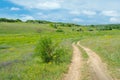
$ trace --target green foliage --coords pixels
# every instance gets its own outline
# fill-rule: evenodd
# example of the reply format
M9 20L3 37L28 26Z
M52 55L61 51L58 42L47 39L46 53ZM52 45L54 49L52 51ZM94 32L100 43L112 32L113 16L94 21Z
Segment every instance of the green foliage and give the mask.
M65 32L61 29L57 29L56 32Z
M88 31L95 31L91 28L89 28Z
M40 20L27 20L26 23L34 23L45 24L52 23L50 21Z
M19 19L12 19L0 18L0 22L23 22Z
M79 32L82 32L83 30L84 29L80 28L76 30Z
M46 37L40 39L38 44L37 45L37 46L35 50L36 51L36 55L41 57L44 63L45 61L47 63L52 61L53 59L53 54L55 46L54 45L51 39Z
M66 53L68 53L67 49L64 48L66 47L57 47L54 52L53 57L53 62L57 63L57 64L65 62L66 61L65 57L66 59L65 55L69 55Z
M0 49L7 49L11 47L4 45L0 45Z
M50 39L52 38L46 37L44 37L40 39L38 44L37 45L35 49L35 56L39 56L43 61L43 62L48 63L50 62L59 64L60 63L64 62L65 60L65 54L67 54L67 49L64 48L66 47L57 46L56 43L52 43L54 42Z
M108 30L112 30L112 27L108 26L110 27L106 26L100 26L102 27L97 27L97 30L102 31Z
M72 53L72 49L71 45L72 41L76 41L81 40L81 44L85 45L96 51L102 57L103 61L107 62L110 66L109 69L114 66L114 68L112 68L111 72L114 71L114 75L119 77L119 67L120 61L119 54L120 50L119 46L120 36L120 30L115 30L120 27L118 26L120 25L109 25L111 26L113 30L109 31L110 30L101 31L97 31L95 30L96 26L95 24L94 31L90 32L88 31L88 27L79 26L75 25L69 28L65 22L64 26L66 27L63 27L60 22L59 24L59 28L63 30L64 30L65 33L59 33L55 32L55 29L50 27L50 23L46 24L42 24L24 23L11 23L1 22L0 25L0 64L1 65L2 64L11 63L6 66L2 67L0 65L0 75L0 80L26 80L61 80L63 75L68 69L68 65L70 64ZM38 54L34 53L36 45L40 37L40 41L43 37L41 36L47 36L51 37L52 46L50 46L50 48L54 48L52 52L52 58L51 62L45 63L43 63L41 57L37 55L40 55ZM82 33L80 33L75 30L79 29L80 28L85 31ZM82 55L86 60L88 56L85 54ZM70 30L74 27L75 31ZM34 57L31 55L36 55L36 57L32 58ZM59 43L58 46L54 44Z
M89 25L94 28L96 26L93 25Z
M56 29L58 28L58 26L55 22L55 24L51 24L52 27Z
M120 24L109 24L107 25L96 25L96 29L102 31L107 30L111 30L116 29L120 30Z

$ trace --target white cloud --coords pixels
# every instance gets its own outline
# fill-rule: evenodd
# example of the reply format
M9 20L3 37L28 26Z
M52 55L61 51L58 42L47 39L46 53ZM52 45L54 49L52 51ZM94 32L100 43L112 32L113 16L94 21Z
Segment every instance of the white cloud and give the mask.
M120 10L119 6L120 8L119 2L120 4L120 0L8 0L18 5L23 6L29 8L44 9L59 9L57 8L66 9L72 10L76 9L79 10L83 9L88 10L96 10L100 11L105 10Z
M75 21L77 22L84 21L84 23L104 23L104 22L108 23L113 22L117 22L119 19L115 17L120 17L120 8L118 7L120 7L119 3L120 5L120 0L8 0L17 5L24 7L26 10L27 12L27 9L31 9L28 11L31 12L34 17L30 16L25 16L23 17L22 15L23 20L24 18L29 19L41 19L50 20L59 21L64 20L65 22L65 20L69 22L70 21ZM84 19L85 20L78 19L80 18L79 17ZM108 18L111 17L109 22ZM35 14L38 13L40 14ZM90 20L93 19L95 20ZM27 14L29 15L29 13ZM77 16L78 18L76 18ZM24 12L23 13L24 15ZM40 12L42 13L39 13ZM90 18L91 17L93 18Z
M29 20L34 20L34 17L33 17L29 15L21 15L21 18L20 19L24 21Z
M80 15L82 13L80 11L74 10L72 11L71 11L68 13L75 15Z
M120 1L118 0L61 0L64 2L61 3L62 7L62 8L72 10L76 9L81 10L81 9L90 10L95 10L99 11L104 10L120 10L119 6L120 7L119 2L120 4Z
M96 15L96 12L95 11L85 10L81 12L84 14L90 16Z
M110 22L115 23L120 23L120 17L111 17L110 20Z
M73 22L82 22L85 21L79 18L75 18L74 17Z
M30 9L34 8L37 9L52 9L50 10L55 9L57 9L61 7L59 3L60 2L55 1L51 0L53 1L45 0L47 1L41 0L35 0L37 1L31 0L9 0L12 2L18 5L23 6Z
M82 15L93 16L97 14L95 11L87 10L80 10L82 11L76 10L72 10L74 11L70 11L69 13L75 15Z
M102 11L101 14L106 16L117 17L115 16L120 16L120 12L119 14L117 11Z
M49 2L48 1L44 2L42 5L42 3L37 6L36 8L40 8L41 7L43 9L59 9L61 7L59 3L55 2Z
M50 17L49 15L46 15L40 12L36 14L38 15L37 16L42 19L46 19Z
M13 7L9 10L16 11L21 10L19 9L21 8Z

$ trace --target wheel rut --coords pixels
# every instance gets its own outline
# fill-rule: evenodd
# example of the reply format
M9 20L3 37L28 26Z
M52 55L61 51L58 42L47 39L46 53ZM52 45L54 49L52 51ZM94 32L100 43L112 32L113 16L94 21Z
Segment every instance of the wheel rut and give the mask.
M64 75L66 76L62 79L65 80L80 80L81 75L81 71L79 70L81 70L82 62L81 53L79 49L75 43L72 44L73 50L72 62L71 63L67 74Z
M94 52L90 49L81 45L80 46L80 42L79 42L79 46L85 50L89 57L88 63L90 68L92 78L94 79L92 80L114 80L112 78L107 71L107 68L106 67L99 56Z

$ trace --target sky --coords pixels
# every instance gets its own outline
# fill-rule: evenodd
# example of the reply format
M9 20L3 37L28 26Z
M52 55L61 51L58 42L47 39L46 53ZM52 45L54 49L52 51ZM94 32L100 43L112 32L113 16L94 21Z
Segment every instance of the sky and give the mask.
M0 17L3 18L3 17L5 18L16 19L20 19L24 21L29 20L44 20L58 22L79 23L77 24L109 24L120 23L120 0L0 0Z

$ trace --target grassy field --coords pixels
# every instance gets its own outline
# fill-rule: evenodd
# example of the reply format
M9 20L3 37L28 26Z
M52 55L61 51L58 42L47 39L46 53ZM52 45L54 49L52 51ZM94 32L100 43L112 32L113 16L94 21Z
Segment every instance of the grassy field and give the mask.
M1 75L0 80L28 80L61 80L61 79L63 75L68 69L68 67L70 63L72 51L72 49L71 45L73 41L78 41L80 40L82 44L90 48L100 55L103 61L107 63L111 74L115 77L120 78L119 76L120 68L120 30L104 31L91 31L93 32L87 31L81 32L73 31L73 28L76 29L78 29L78 27L62 27L61 26L58 28L63 30L63 32L56 32L56 29L52 27L48 24L42 24L22 23L0 23L0 77ZM48 63L43 63L40 58L36 57L33 57L34 52L35 54L34 50L39 39L40 39L45 36L46 36L50 37L53 41L54 42L64 46L64 47L68 49L68 56L65 56L66 62L58 64ZM86 55L83 55L84 58L86 58ZM86 31L86 28L82 28L85 29Z
M111 31L107 31L99 32L99 34L92 36L88 36L90 37L81 40L81 44L82 44L90 48L96 52L97 54L98 52L98 55L102 58L103 62L107 63L108 70L111 72L109 72L112 76L113 77L119 79L120 79L120 75L119 77L120 73L120 31L118 30L115 30Z
M40 24L15 23L0 23L0 77L1 75L0 80L5 80L9 79L16 80L25 80L29 79L34 80L60 80L62 77L64 72L66 72L69 64L70 62L72 50L71 47L72 39L70 38L76 37L73 35L78 33L71 34L62 32L63 33L56 32L54 28L50 27L49 24ZM54 42L62 45L69 49L69 51L65 59L68 60L65 62L60 64L42 63L41 59L37 58L38 57L34 58L33 56L34 52L34 49L39 39L44 36L49 36Z

